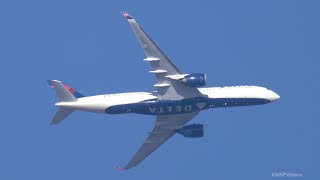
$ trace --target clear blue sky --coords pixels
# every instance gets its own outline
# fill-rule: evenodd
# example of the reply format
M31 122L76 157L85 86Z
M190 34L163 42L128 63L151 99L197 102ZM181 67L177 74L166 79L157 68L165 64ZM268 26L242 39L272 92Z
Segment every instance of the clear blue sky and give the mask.
M320 34L320 1L296 0L241 1L237 0L219 1L173 1L169 0L157 1L150 0L132 1L95 1L63 0L49 1L37 0L24 1L20 0L10 1L0 1L0 77L1 83L0 124L0 179L20 180L25 179L44 179L48 180L65 179L157 179L279 179L271 176L273 172L290 172L303 174L303 179L320 179L320 130L319 103L320 97L319 65ZM135 17L145 30L184 73L202 72L207 74L207 85L212 86L237 85L255 85L264 86L280 94L281 100L262 106L206 110L192 121L196 123L203 123L205 127L205 137L200 139L187 139L177 134L137 167L129 171L118 172L114 167L125 165L142 143L153 126L154 117L139 115L100 115L82 112L76 112L60 125L52 127L48 125L56 110L54 104L57 99L54 93L47 84L46 79L58 79L69 84L80 92L86 95L134 91L152 91L155 80L149 72L149 64L142 61L144 55L128 23L121 15L120 11L127 11Z

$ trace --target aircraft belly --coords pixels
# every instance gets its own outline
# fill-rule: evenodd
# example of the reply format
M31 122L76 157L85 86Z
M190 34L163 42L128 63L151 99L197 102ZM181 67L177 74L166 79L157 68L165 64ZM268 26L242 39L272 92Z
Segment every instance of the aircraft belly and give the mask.
M137 103L118 105L110 107L106 109L106 113L113 114L129 113L133 113L149 115L161 115L180 114L199 111L205 108L207 99L201 98L190 98L192 99L176 100L163 100L145 101Z
M260 98L214 98L210 100L210 102L211 108L218 107L228 107L245 106L256 105L269 103L270 101L266 99Z
M116 114L133 113L149 115L166 115L181 114L193 112L197 112L205 109L223 107L247 106L252 105L264 104L270 102L269 100L258 98L211 98L197 97L199 98L194 98L179 100L164 100L144 101L136 103L126 104L117 105L109 107L105 110L106 113L111 114Z

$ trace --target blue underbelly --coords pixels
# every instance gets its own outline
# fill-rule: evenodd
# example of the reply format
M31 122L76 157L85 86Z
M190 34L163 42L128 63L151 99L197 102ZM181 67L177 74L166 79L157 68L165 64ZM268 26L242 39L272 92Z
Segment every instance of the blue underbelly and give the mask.
M135 113L139 114L152 115L161 115L180 114L200 111L205 109L223 107L227 107L244 106L264 104L271 102L265 99L255 98L207 98L201 97L199 98L194 98L179 100L163 100L145 101L136 103L128 104L117 105L109 107L105 110L106 113L111 114Z

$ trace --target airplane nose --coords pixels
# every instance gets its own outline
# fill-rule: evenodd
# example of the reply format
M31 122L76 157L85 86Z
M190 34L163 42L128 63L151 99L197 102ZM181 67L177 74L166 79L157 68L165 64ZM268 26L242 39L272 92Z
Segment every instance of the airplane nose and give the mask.
M271 90L270 99L271 101L275 101L281 98L280 97L277 93L276 93L272 91Z

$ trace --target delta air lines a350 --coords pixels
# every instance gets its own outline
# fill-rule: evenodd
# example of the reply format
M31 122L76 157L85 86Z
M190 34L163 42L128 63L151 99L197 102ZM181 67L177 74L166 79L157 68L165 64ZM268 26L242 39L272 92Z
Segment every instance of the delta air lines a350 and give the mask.
M153 115L156 117L155 126L143 144L124 168L129 169L137 165L158 148L172 136L177 133L187 137L195 138L203 136L203 124L197 124L185 125L203 110L222 107L231 107L257 105L267 104L280 98L278 94L264 87L254 86L205 87L206 83L206 75L202 73L190 74L185 74L180 71L152 40L133 18L127 12L122 15L127 19L139 41L147 57L143 60L150 63L152 68L150 72L154 74L157 82L154 85L158 91L152 92L135 92L112 94L89 96L85 96L75 90L69 86L57 80L49 80L51 87L55 90L60 102L55 104L59 109L50 124L55 125L59 123L76 110L98 113L114 114L137 113L135 114Z

